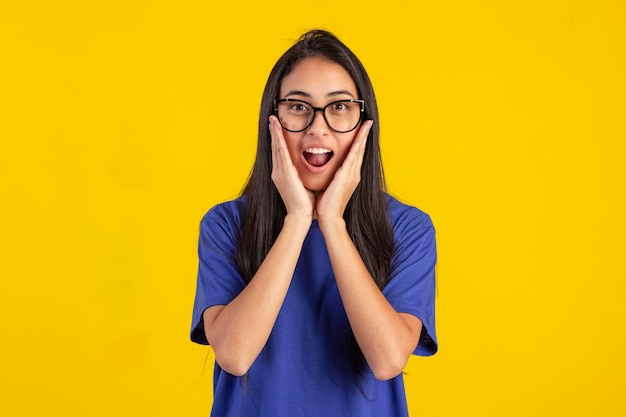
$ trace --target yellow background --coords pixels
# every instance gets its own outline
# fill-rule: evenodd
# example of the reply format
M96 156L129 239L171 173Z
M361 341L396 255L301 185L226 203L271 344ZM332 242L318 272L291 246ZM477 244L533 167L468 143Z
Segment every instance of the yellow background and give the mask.
M275 60L304 30L319 26L333 31L353 49L368 69L379 98L384 159L390 192L430 213L438 231L438 326L441 351L433 358L412 358L405 372L411 415L532 416L626 416L625 303L626 253L626 7L621 0L577 1L299 2L123 1L0 1L0 286L0 416L208 416L211 400L212 358L208 348L194 345L187 340L195 285L197 232L200 218L212 205L238 195L253 161L258 108L264 83Z

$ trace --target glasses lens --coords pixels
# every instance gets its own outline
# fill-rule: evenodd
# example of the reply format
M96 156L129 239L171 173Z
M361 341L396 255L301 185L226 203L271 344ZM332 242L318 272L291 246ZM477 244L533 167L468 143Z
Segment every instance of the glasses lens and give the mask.
M339 101L331 103L325 107L325 117L330 127L337 132L347 132L353 130L359 123L361 116L361 107L360 103L347 100L345 101Z
M314 114L314 109L308 103L299 101L293 101L289 101L279 102L277 108L278 117L279 117L281 125L287 130L296 132L304 130L312 119Z

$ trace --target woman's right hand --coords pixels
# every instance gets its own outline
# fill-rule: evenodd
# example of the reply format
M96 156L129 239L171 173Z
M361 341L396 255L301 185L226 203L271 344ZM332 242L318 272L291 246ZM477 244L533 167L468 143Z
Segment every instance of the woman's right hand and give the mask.
M270 117L272 159L273 165L271 177L280 194L288 213L284 220L284 224L267 255L250 281L240 293L226 305L215 305L206 309L203 314L205 335L213 349L217 363L228 373L239 376L245 375L267 343L290 286L305 239L310 228L314 205L314 194L304 187L291 160L280 125L275 117Z
M269 121L269 126L272 139L271 145L272 153L272 171L271 178L279 192L287 210L288 215L302 216L308 219L312 219L315 205L315 197L314 193L304 187L292 162L286 145L281 126L278 120L275 116L270 116Z

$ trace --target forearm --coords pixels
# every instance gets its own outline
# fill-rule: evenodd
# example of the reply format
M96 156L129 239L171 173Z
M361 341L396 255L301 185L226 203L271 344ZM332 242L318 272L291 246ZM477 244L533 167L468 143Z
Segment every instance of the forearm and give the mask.
M344 221L338 219L330 226L326 226L323 231L331 262L340 294L354 335L368 364L378 379L390 379L401 373L418 342L421 329L421 322L413 316L397 312L386 299L370 275L346 230Z
M268 339L289 287L302 246L310 225L310 219L297 219L287 216L279 236L251 281L239 295L226 306L213 306L204 312L204 322L207 339L214 349L216 360L224 370L235 375L242 375L246 373L266 343Z

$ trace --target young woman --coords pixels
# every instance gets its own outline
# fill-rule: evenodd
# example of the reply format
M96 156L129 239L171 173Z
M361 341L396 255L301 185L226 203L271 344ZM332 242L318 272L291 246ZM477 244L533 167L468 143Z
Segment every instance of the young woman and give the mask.
M410 354L431 355L437 351L434 316L436 247L434 230L428 215L386 194L380 154L377 105L370 79L357 57L331 33L315 30L305 34L276 62L267 82L261 104L256 162L241 198L213 207L201 221L199 248L199 269L191 335L194 342L212 345L216 357L212 416L407 416L407 407L402 374Z

